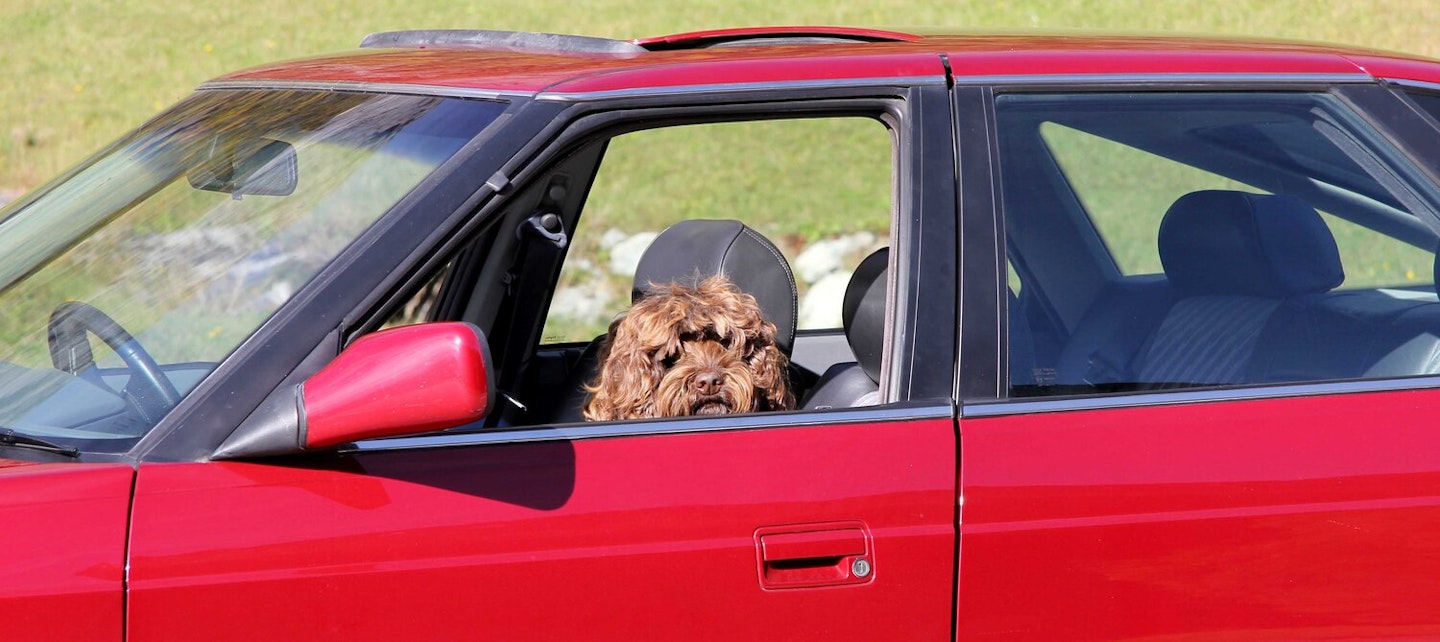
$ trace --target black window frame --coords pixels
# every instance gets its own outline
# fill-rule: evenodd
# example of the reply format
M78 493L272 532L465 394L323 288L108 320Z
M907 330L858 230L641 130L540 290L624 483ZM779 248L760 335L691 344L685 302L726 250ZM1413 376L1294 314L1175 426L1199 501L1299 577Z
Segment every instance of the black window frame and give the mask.
M967 273L966 290L985 290L983 297L993 296L999 304L994 315L972 314L968 309L963 318L962 334L996 337L992 348L976 347L981 352L993 352L997 357L993 368L971 370L969 375L983 379L962 387L961 417L972 417L1246 399L1256 399L1440 387L1440 375L1305 382L1266 383L1235 387L1210 387L1162 391L1114 393L1064 397L1009 397L1009 329L1006 293L1004 207L999 174L1000 153L994 99L1012 93L1235 92L1293 92L1330 94L1351 110L1353 116L1385 137L1404 162L1397 170L1406 184L1424 193L1415 195L1426 205L1416 214L1429 225L1440 231L1440 198L1440 117L1428 115L1403 94L1417 88L1440 95L1440 84L1382 82L1364 76L1320 77L1298 75L1244 78L1228 81L1212 77L1124 78L1111 81L1057 77L1037 77L1004 84L974 83L988 94L985 126L991 144L986 154L961 152L962 165L968 157L987 160L993 170L990 184L967 184L961 200L993 197L995 206L973 213L963 208L961 218L980 220L993 211L994 228L966 227L964 232L994 241L989 251L1000 260L990 280L994 292L969 280L975 275ZM968 236L962 242L967 250L982 243ZM975 88L962 85L956 88L956 96ZM966 294L966 306L979 297ZM965 120L965 115L957 113L957 122ZM964 395L966 388L977 394Z
M892 238L900 249L892 254L892 291L897 313L890 329L891 352L886 371L890 403L875 407L756 414L708 419L686 418L588 424L537 424L361 443L358 448L368 450L546 439L555 436L611 436L897 420L953 415L953 361L934 357L955 354L956 302L948 293L956 292L953 152L949 95L941 77L905 85L879 80L872 86L854 84L831 88L806 85L686 92L657 95L647 92L609 94L600 98L564 97L540 102L561 107L551 125L502 171L505 186L499 198L490 199L458 218L449 240L436 245L442 252L415 259L416 270L400 280L409 287L397 288L362 312L351 338L375 328L438 270L493 232L494 215L572 153L629 132L662 127L743 120L779 120L812 117L871 117L884 120L895 136Z

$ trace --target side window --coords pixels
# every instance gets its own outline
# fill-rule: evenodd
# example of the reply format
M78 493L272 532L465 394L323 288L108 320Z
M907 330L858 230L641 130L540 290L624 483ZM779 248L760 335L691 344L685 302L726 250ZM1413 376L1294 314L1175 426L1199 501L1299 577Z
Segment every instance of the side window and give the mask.
M585 396L580 384L597 381L607 364L629 373L660 367L668 374L682 368L693 337L723 334L723 330L694 330L675 316L660 317L651 307L631 309L633 295L677 283L689 286L720 264L739 290L754 297L766 319L776 325L776 347L790 362L783 374L796 408L846 407L879 401L878 379L864 373L878 371L881 350L857 356L843 328L852 324L852 334L874 335L863 344L881 346L885 321L846 324L843 302L847 288L878 284L868 296L884 298L894 180L894 137L884 123L864 116L682 125L627 133L603 142L604 153L575 222L538 340L540 344L520 386L527 398L562 392L553 412L531 412L526 423L579 421ZM659 390L601 391L593 397L626 396L625 400L593 406L590 420L709 413L709 407L660 408L677 394ZM615 340L603 362L594 349L609 326L624 315L646 322L641 347ZM723 309L716 294L707 293L685 313L691 319ZM787 407L778 400L762 400L772 386L755 384L756 400L740 412ZM831 370L845 371L851 384L821 394ZM662 344L681 348L632 362L622 360ZM865 258L879 270L856 272ZM720 325L743 323L729 312ZM884 304L872 308L876 317L885 315ZM636 376L645 387L656 381ZM752 358L756 370L767 368ZM860 367L871 358L874 368Z
M1168 206L1186 193L1203 190L1230 190L1265 194L1264 190L1152 153L1050 122L1042 123L1039 132L1123 275L1163 273L1155 233ZM1431 283L1433 252L1321 210L1320 214L1338 246L1345 277L1338 289L1423 286Z
M576 230L574 247L569 249L543 331L545 343L586 342L604 333L611 320L629 306L632 284L640 257L659 233L677 222L693 219L737 219L767 237L781 250L794 273L799 301L798 329L838 329L841 325L840 301L851 272L863 257L888 243L891 206L891 138L882 123L862 117L709 124L646 130L611 139Z
M1154 234L1167 207L1185 193L1202 189L1222 189L1257 190L1237 182L1125 144L1048 121L1040 124L1040 134L1100 236L1122 275L1158 273L1162 271Z
M1010 396L1098 394L1165 389L1425 375L1440 372L1432 351L1440 349L1440 308L1432 282L1436 237L1408 204L1419 202L1411 193L1396 193L1402 173L1384 168L1372 159L1399 159L1377 133L1355 127L1342 106L1320 94L1161 94L1011 95L998 98L1008 259L1014 271L1009 319Z

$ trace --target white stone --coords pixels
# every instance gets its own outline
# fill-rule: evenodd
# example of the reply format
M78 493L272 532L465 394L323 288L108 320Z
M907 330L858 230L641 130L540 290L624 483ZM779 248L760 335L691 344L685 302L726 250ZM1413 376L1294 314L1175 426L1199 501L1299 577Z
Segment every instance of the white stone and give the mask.
M842 304L845 291L848 285L850 276L844 272L833 272L812 284L800 302L798 322L798 328L837 328L842 326Z
M875 235L868 232L858 232L828 239L824 239L811 243L796 259L792 267L797 276L806 283L815 283L834 272L844 269L851 254L872 247L876 241Z
M612 296L608 290L595 284L588 284L580 286L564 287L557 290L550 305L550 314L586 321L609 314Z
M613 247L627 238L629 235L617 228L610 228L601 234L599 243L601 248L607 250Z
M622 240L611 247L608 265L609 270L613 274L629 277L633 277L644 252L659 234L655 232L640 232Z

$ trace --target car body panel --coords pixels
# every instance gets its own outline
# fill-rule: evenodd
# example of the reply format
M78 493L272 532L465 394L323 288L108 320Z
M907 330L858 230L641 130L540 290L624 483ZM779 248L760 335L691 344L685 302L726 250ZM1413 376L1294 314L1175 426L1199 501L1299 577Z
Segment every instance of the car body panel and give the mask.
M1378 54L1347 54L1346 57L1368 73L1378 78L1416 81L1432 83L1440 83L1440 65L1433 61Z
M0 606L5 612L5 637L17 640L122 640L126 542L133 467L121 464L24 463L0 458L0 534L9 555L0 568Z
M1263 83L1268 91L1328 89L1365 117L1426 139L1434 126L1374 78L1440 83L1440 63L1378 52L1296 43L1176 37L982 34L921 36L868 29L785 27L704 31L634 40L652 53L586 54L456 47L360 51L257 67L203 85L514 99L498 127L475 138L282 307L123 460L137 463L24 464L0 460L0 529L23 556L0 571L0 602L22 616L6 630L26 639L424 639L470 637L533 639L1247 639L1439 637L1440 457L1431 425L1437 378L1336 383L1008 401L1006 258L994 94L1043 87L1091 91L1104 84L1151 90ZM884 406L767 415L550 426L502 423L351 444L354 417L306 451L295 438L243 461L210 461L229 437L258 425L300 435L296 391L382 322L384 313L453 262L507 262L516 233L487 225L508 215L542 211L544 182L579 144L604 144L615 131L682 123L768 118L863 115L886 121L895 144L890 321ZM409 414L367 391L387 429ZM1362 93L1381 94L1400 115L1379 116ZM483 295L442 290L457 311ZM1431 146L1396 144L1420 164ZM808 36L877 42L802 43ZM328 383L343 391L351 375L344 371Z
M1435 448L1433 423L1415 419L1430 414L1440 399L1435 391L1407 391L1060 412L963 419L962 575L959 621L961 639L1074 639L1199 638L1212 639L1385 638L1440 635L1439 599L1440 543L1432 534L1440 520L1440 449Z
M971 35L929 36L906 41L805 46L760 46L658 51L638 54L564 55L552 52L448 49L383 50L341 54L254 68L221 77L218 81L259 80L323 83L413 84L417 86L532 94L547 90L574 93L678 88L731 83L795 82L918 76L935 73L931 60L946 54L956 77L1086 75L1210 74L1363 75L1366 70L1355 61L1377 64L1382 60L1396 70L1419 64L1411 59L1384 57L1377 52L1286 42L1117 36L1002 35L978 33ZM748 30L756 36L784 36L787 31ZM688 40L705 40L711 33L677 35ZM888 32L864 31L859 37L880 37ZM666 36L638 42L666 42Z
M392 83L434 88L477 89L526 94L534 93L556 82L624 62L601 57L576 57L540 53L458 52L431 49L427 50L379 50L353 54L326 56L256 68L223 76L217 81L271 81L385 84Z
M482 637L569 639L623 631L637 639L721 639L823 635L828 639L870 639L879 631L901 631L929 639L948 636L953 595L955 442L953 419L943 418L890 423L800 427L377 451L276 463L144 464L139 472L131 576L129 639L308 639L334 637L357 640L445 638L459 632ZM863 531L873 545L873 575L861 584L762 589L757 532ZM215 627L216 622L242 622L245 626Z
M1360 69L1342 55L1342 49L1277 42L1235 42L1202 39L1126 37L1072 37L1037 35L1030 37L998 37L987 42L985 38L967 39L953 47L947 38L937 38L937 43L950 57L957 77L975 76L1110 75L1121 81L1126 75L1227 74L1341 75L1362 73Z
M559 83L547 89L547 93L568 93L637 92L647 88L674 90L694 86L753 85L812 82L830 84L851 80L878 82L891 78L910 80L921 77L934 77L938 81L943 80L945 71L939 56L932 53L907 53L887 54L834 55L819 59L795 56L780 56L706 63L701 73L691 64L682 61L667 64L659 60L650 66L590 76Z

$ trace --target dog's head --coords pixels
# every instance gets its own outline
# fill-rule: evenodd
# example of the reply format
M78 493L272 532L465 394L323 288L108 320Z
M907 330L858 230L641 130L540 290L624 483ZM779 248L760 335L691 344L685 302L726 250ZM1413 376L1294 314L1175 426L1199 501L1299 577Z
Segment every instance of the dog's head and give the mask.
M588 393L583 412L588 421L695 415L708 415L791 409L795 402L788 384L788 360L775 344L776 327L763 317L753 296L740 291L724 276L714 276L690 287L674 283L654 286L610 327L602 348L598 378L585 387Z

